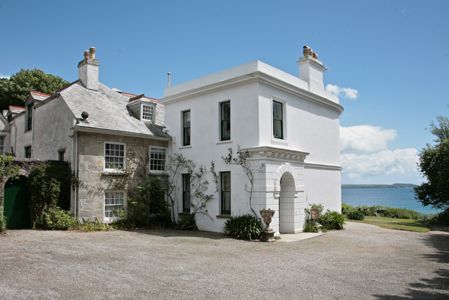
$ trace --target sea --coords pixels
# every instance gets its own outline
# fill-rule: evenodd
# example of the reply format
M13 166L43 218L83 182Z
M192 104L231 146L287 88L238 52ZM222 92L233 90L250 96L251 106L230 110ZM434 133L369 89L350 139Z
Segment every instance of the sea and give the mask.
M342 202L350 205L357 206L365 205L368 206L375 206L373 205L392 207L409 209L417 211L424 214L435 214L440 211L429 206L425 207L417 200L415 198L413 187L400 187L382 188L378 187L370 188L348 188L342 187Z

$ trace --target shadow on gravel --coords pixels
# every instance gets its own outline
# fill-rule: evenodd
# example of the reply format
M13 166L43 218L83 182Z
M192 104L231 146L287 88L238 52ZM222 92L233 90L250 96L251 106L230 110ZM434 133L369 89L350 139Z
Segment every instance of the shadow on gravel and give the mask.
M434 277L430 278L422 278L417 282L409 283L408 291L403 295L373 295L378 299L449 299L449 265L434 272ZM426 258L431 261L437 262L444 265L449 263L449 235L437 234L430 234L425 237L424 243L436 249L436 253L422 255Z
M219 233L210 232L202 231L195 231L168 229L152 229L150 230L129 230L132 232L162 237L168 237L166 238L175 237L182 237L203 238L212 239L216 240L229 238L223 234Z

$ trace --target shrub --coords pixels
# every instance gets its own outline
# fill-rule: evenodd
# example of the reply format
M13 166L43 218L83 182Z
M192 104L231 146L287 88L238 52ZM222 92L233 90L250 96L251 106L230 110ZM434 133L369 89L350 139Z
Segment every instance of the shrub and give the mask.
M96 217L95 220L83 220L83 222L82 223L78 223L78 225L76 228L77 230L85 232L102 231L108 231L113 229L114 228L110 225L105 223L100 222Z
M39 216L33 226L38 229L51 230L67 230L72 229L77 227L78 221L74 218L67 212L58 207L48 209L44 209L41 215Z
M316 223L309 219L307 219L304 224L304 228L303 232L315 232L315 233L319 231L318 225Z
M195 218L195 214L181 214L178 221L177 228L183 230L197 230L197 228Z
M225 222L225 234L233 238L238 239L248 240L259 239L262 232L262 225L260 219L250 214L240 216L236 217L232 217Z
M357 210L353 210L348 212L344 215L346 215L348 219L353 220L363 220L365 216L364 215L361 211Z
M354 211L355 209L355 207L348 204L342 203L342 214L346 215L350 212Z
M337 212L332 211L332 212L328 210L325 214L321 215L319 219L319 223L326 229L331 230L331 229L335 229L339 230L344 228L343 227L345 219L344 215Z

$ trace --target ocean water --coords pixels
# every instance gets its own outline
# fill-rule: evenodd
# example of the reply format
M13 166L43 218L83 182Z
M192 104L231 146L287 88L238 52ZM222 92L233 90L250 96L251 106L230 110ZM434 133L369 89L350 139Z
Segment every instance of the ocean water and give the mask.
M342 188L342 202L350 205L357 206L363 205L372 206L376 205L383 206L400 208L411 209L426 214L438 213L439 211L430 207L425 207L415 199L413 188L409 187L402 187L400 188Z

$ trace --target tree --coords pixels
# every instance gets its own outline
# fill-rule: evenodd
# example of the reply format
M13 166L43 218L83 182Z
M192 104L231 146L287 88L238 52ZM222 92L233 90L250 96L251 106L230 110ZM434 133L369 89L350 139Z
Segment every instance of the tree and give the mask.
M8 108L9 105L23 105L26 98L31 90L39 91L45 93L52 94L57 90L69 84L67 81L57 76L46 73L38 69L26 70L28 69L23 69L8 78L4 78L0 79L0 111Z
M441 116L437 118L437 125L432 121L431 128L431 133L436 136L435 145L428 144L419 154L419 168L421 172L427 180L427 182L415 188L415 194L419 201L425 206L430 205L436 208L445 209L449 209L449 118Z

